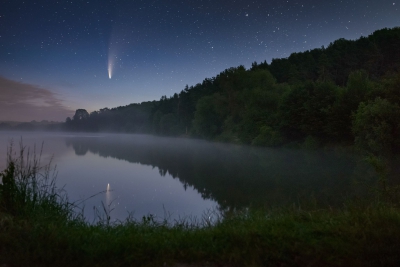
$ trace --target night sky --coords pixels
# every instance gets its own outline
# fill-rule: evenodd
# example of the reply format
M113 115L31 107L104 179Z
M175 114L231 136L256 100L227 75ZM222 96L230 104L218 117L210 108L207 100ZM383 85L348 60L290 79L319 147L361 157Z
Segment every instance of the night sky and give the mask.
M76 108L86 108L89 112L106 107L113 107L152 100L159 100L162 95L170 96L181 91L186 84L190 86L212 77L227 68L242 65L249 68L252 62L287 57L293 52L299 52L328 45L338 38L354 39L368 35L378 29L400 26L400 3L395 0L314 0L280 1L218 0L113 0L109 1L97 0L72 1L54 0L0 0L0 120L30 121L42 119L64 121L67 116L72 116Z

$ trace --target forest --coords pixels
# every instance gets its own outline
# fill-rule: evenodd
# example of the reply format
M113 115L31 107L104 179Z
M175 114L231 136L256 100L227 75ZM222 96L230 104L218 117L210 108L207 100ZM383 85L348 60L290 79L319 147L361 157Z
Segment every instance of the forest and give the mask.
M353 40L338 39L327 46L298 53L292 53L288 58L274 59L270 62L253 62L250 69L240 66L227 69L212 78L206 78L202 82L192 86L186 86L181 92L169 97L163 95L160 100L127 105L109 109L105 108L89 113L84 109L78 109L73 117L65 119L64 130L72 131L146 133L169 136L188 136L219 141L270 147L284 146L289 147L315 147L333 144L357 145L374 154L392 154L400 149L400 27L378 30L368 36Z
M64 187L56 188L57 169L51 163L41 166L41 159L20 143L20 150L7 149L7 167L0 176L0 266L301 266L305 265L328 266L399 266L400 223L398 174L390 181L390 168L399 173L398 161L385 162L400 151L400 27L382 29L356 40L339 39L324 47L291 55L287 58L274 59L270 62L254 62L248 70L243 66L230 68L193 86L187 86L178 94L158 100L102 109L89 113L84 108L76 110L75 115L62 123L43 121L18 124L0 121L0 130L45 130L49 131L141 133L166 136L188 137L256 146L312 149L320 147L361 148L376 172L352 155L334 155L327 161L318 161L324 153L299 149L249 149L251 153L238 153L244 146L228 146L207 142L195 142L195 148L176 149L184 140L176 138L135 138L134 142L127 143L124 135L107 139L65 137L66 145L73 148L76 155L84 155L89 151L94 154L158 168L161 175L170 174L186 187L194 187L202 197L218 200L222 212L214 222L209 211L198 220L194 217L184 217L171 224L166 219L159 221L151 213L139 220L129 217L124 221L113 221L103 202L104 215L98 214L98 222L90 223L79 210L80 201L70 202ZM273 205L283 191L290 196L282 208ZM302 176L312 177L305 184L312 191L302 190ZM260 172L271 179L254 179ZM326 194L325 188L334 188L331 194ZM361 192L363 187L368 189L368 195ZM348 173L354 174L356 179L349 179ZM326 200L327 208L319 206ZM120 175L116 171L109 178Z

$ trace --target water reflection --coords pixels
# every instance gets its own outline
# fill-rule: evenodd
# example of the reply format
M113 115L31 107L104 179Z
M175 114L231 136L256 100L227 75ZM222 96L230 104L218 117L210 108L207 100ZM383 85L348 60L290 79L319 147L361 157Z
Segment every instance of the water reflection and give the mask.
M179 180L185 190L189 187L195 188L201 195L203 199L216 200L223 210L252 206L280 205L310 199L310 195L322 205L336 205L342 203L345 198L358 193L354 182L361 179L370 182L374 180L374 175L370 168L361 163L356 157L340 153L326 152L297 151L282 149L262 149L184 139L164 138L135 135L112 135L99 138L66 138L67 146L73 147L76 155L89 152L105 158L110 157L116 159L158 168L160 176L170 175L175 179Z
M85 200L85 214L90 222L93 218L93 205L99 212L103 210L102 202L111 214L111 218L123 220L132 212L135 218L139 219L149 214L156 214L162 218L166 213L169 218L175 219L188 215L200 217L206 212L216 208L226 210L255 206L285 205L314 199L321 205L341 205L346 198L355 195L364 195L367 191L359 183L369 186L376 182L376 178L372 170L356 157L347 154L319 151L301 151L282 149L263 149L185 139L164 138L142 135L101 134L97 135L58 133L4 133L0 134L0 144L2 149L0 167L4 168L6 149L11 137L15 140L24 139L24 145L31 146L44 142L43 163L53 155L58 171L58 184L66 189L71 201Z
M108 183L105 194L106 196L106 205L108 208L111 207L112 203L112 198L110 186Z

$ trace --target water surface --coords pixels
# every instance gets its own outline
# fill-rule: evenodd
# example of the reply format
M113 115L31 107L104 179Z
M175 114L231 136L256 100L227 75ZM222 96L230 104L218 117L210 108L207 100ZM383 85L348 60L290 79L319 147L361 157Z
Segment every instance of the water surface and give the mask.
M145 215L152 214L162 219L176 220L188 216L200 218L210 211L239 209L249 207L268 207L303 203L313 201L322 206L340 205L351 196L365 194L358 183L373 183L376 178L371 169L355 156L336 152L257 148L186 139L157 137L144 135L56 133L0 132L0 167L4 170L5 164L6 149L12 138L16 148L21 137L25 146L40 148L44 141L42 162L46 163L52 157L58 171L57 184L65 187L71 201L85 200L85 216L90 220L96 219L96 209L102 211L102 202L110 213L113 220L124 220L129 214L138 220Z

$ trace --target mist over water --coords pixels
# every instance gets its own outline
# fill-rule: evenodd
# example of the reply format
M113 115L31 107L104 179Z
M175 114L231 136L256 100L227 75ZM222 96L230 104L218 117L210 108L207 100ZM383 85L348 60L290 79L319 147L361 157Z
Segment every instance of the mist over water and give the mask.
M373 171L354 155L322 151L302 151L298 150L257 148L187 139L157 137L144 135L102 134L2 132L0 136L0 167L4 170L6 163L6 149L11 139L14 138L14 147L18 150L18 143L21 137L25 146L32 147L35 143L38 151L43 141L42 163L46 163L53 155L53 163L57 164L58 175L57 179L59 187L65 186L71 201L85 200L85 216L89 221L96 218L96 210L103 212L103 203L113 219L123 220L130 214L138 220L145 215L153 214L159 218L173 220L188 216L200 218L204 213L214 210L231 210L249 207L266 207L305 203L312 200L322 206L331 206L340 205L351 196L366 194L356 185L358 181L364 184L373 183L376 179Z

